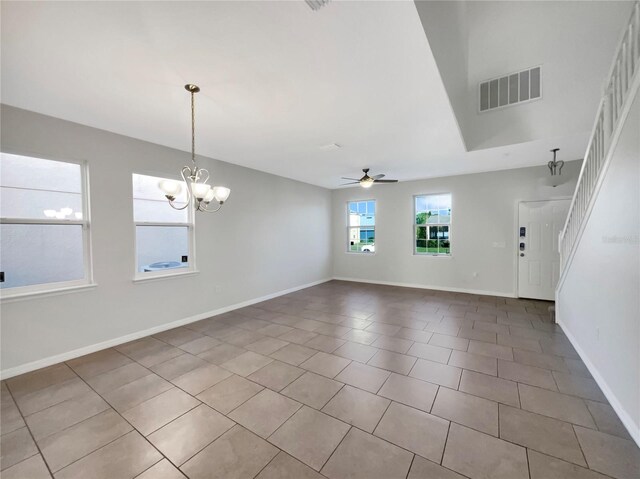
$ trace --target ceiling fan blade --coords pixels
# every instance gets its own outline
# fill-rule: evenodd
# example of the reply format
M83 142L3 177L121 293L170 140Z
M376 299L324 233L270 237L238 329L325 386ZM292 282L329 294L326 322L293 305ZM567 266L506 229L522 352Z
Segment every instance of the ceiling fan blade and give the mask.
M379 174L372 177L375 180L381 179L381 178L385 177L385 174Z
M341 179L356 181L360 181L360 180L355 178L341 177Z
M395 183L399 181L397 180L381 180L377 179L373 181L377 183Z
M339 185L340 186L350 185L354 184L358 184L361 182L357 181L354 181L356 182L347 183Z

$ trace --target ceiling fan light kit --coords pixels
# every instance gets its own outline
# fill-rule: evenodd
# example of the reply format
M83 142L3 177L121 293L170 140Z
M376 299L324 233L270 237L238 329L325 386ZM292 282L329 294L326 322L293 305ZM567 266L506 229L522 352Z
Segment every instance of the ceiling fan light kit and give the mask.
M344 177L341 179L352 180L352 182L341 185L342 186L356 184L358 184L362 187L367 189L371 187L375 183L397 183L399 180L383 180L384 174L380 174L373 176L368 176L369 168L364 168L362 171L364 172L364 176L360 179Z
M363 188L370 188L375 182L376 181L372 178L370 177L361 181L360 184Z
M208 170L197 167L195 157L195 110L194 95L200 91L199 86L192 84L186 84L185 89L191 94L191 105L192 147L191 152L192 166L184 166L180 172L186 186L187 200L184 206L176 206L174 202L176 198L182 191L182 186L181 182L170 180L163 180L159 182L158 186L164 193L171 207L178 210L182 210L186 208L193 202L194 210L204 212L215 212L219 210L228 198L231 192L229 188L222 186L212 186L207 183L210 176ZM214 199L218 206L214 209L209 209L209 206Z

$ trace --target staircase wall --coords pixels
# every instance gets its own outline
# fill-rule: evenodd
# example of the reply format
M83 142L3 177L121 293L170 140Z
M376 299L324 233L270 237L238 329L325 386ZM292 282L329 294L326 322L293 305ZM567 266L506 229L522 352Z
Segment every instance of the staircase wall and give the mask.
M568 265L557 291L557 315L558 321L634 439L640 446L640 96L636 89L635 98L628 99L632 105L629 114L620 126L621 133L616 144L612 145L613 153L583 233L578 239L573 258Z

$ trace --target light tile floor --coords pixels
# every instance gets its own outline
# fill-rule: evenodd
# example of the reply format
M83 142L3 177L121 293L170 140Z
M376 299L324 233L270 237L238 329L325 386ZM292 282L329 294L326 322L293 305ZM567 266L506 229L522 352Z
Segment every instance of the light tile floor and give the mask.
M532 301L334 281L4 381L1 387L1 474L3 479L74 478L271 478L388 479L463 478L547 479L558 478L640 478L640 453L559 327L548 322L547 303Z

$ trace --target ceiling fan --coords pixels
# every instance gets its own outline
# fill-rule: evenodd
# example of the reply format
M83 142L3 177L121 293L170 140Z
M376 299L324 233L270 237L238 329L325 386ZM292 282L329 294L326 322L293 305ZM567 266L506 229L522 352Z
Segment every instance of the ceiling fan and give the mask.
M369 188L375 183L395 183L399 180L394 180L386 179L388 180L381 179L386 176L384 174L380 174L373 176L368 175L369 168L364 168L362 171L364 172L364 176L359 179L343 177L341 179L352 180L352 182L340 185L341 186L355 184L359 184L364 188Z

